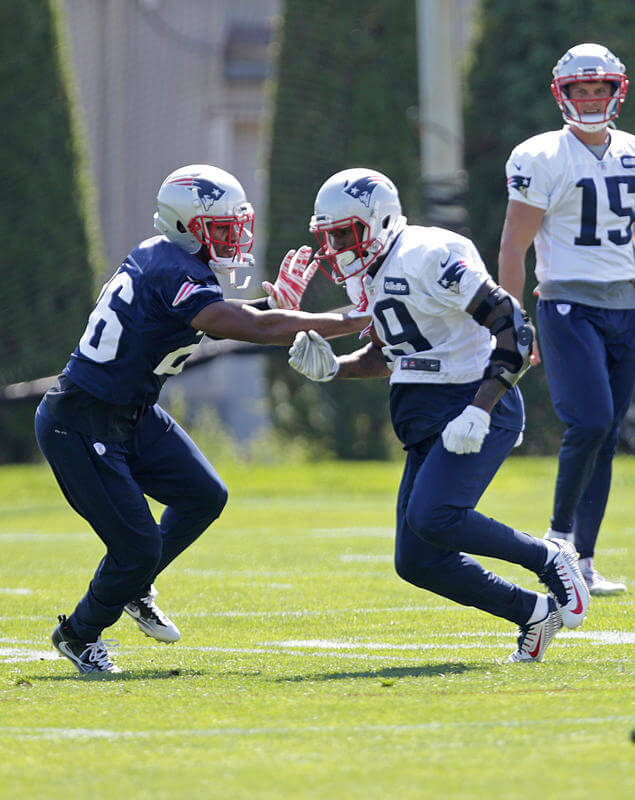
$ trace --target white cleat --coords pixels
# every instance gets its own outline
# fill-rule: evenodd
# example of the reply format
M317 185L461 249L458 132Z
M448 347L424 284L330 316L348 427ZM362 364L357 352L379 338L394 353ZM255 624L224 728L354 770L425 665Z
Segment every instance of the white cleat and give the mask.
M541 661L543 655L547 647L563 626L561 611L553 598L548 597L549 611L544 619L529 625L523 625L519 626L518 648L515 652L511 653L507 660L508 663L525 663Z
M586 615L590 599L588 588L580 570L577 553L572 543L559 539L551 539L552 543L558 546L559 552L538 575L539 579L548 587L549 591L556 601L561 611L563 624L568 628L575 628L582 624Z
M544 533L543 539L552 540L557 539L564 540L570 542L574 544L574 532L562 532L549 528L545 534Z
M610 581L604 578L594 567L592 558L581 558L579 561L580 570L588 588L590 594L598 596L605 595L614 595L626 592L627 588L625 584Z
M156 605L155 600L158 593L155 587L151 585L150 589L146 595L140 596L129 602L124 609L136 622L141 631L148 636L162 642L173 643L180 639L180 631L164 612Z

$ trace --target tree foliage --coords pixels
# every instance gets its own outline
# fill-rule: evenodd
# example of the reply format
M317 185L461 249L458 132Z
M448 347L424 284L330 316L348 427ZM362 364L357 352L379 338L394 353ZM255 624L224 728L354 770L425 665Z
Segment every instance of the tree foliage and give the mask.
M635 66L631 41L635 15L632 4L614 0L598 3L593 0L539 0L524 8L521 19L518 3L508 0L483 0L480 13L479 29L467 68L465 104L466 162L469 178L468 206L472 236L492 274L497 275L497 255L507 199L504 165L513 147L528 137L561 127L563 120L549 88L554 64L571 46L584 42L594 42L606 45L634 72ZM543 368L529 371L521 383L527 406L528 426L527 447L544 452L552 452L557 448L562 427L553 412ZM620 128L633 132L635 120L635 98L629 97L617 122ZM530 290L535 286L533 252L527 260L526 306L535 319L535 303Z
M355 166L373 167L389 175L399 188L405 213L416 223L420 205L418 135L415 123L418 94L415 22L415 3L410 0L354 0L345 4L333 0L317 3L307 0L285 0L271 144L267 266L274 277L281 256L287 249L309 242L308 223L317 189L334 171ZM274 420L285 431L310 435L319 446L344 458L377 458L385 456L392 433L387 437L388 392L385 380L336 382L332 384L312 384L289 370L283 355L272 360L269 374ZM308 290L302 306L308 310L321 310L347 304L346 294L318 273ZM337 352L347 352L363 345L354 337L347 337L334 345Z
M73 105L61 3L54 0L5 0L2 9L0 79L3 112L3 134L0 143L3 167L3 195L0 232L3 244L3 289L0 304L0 384L39 378L60 371L73 347L92 303L94 275L99 249L97 231L91 227L90 192L83 167L81 140ZM25 458L33 450L32 409L13 406L0 411L0 460Z

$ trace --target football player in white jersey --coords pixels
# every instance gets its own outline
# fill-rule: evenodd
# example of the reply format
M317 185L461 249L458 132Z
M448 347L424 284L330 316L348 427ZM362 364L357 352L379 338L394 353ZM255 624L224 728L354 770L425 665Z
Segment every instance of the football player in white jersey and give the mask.
M511 662L537 661L562 626L577 627L584 620L589 598L573 546L565 541L539 539L480 514L474 509L490 480L522 434L524 419L522 399L516 384L529 365L534 328L516 300L492 281L472 241L444 229L407 226L395 186L385 175L369 169L348 169L334 175L319 189L310 226L321 246L316 256L336 283L344 284L361 314L370 314L370 343L355 352L336 358L327 341L313 331L298 334L290 351L290 365L311 379L390 377L390 404L393 427L408 453L398 496L395 565L399 576L414 585L514 622L520 627L517 649L508 657ZM472 555L490 556L521 565L537 574L550 591L546 595L522 588L483 568Z
M509 199L499 254L499 283L522 303L525 284L525 257L530 244L534 244L539 296L537 318L540 346L553 404L566 429L561 446L552 518L546 537L566 538L575 543L584 577L592 594L613 594L625 591L626 585L603 578L593 566L595 545L609 495L612 463L620 425L631 402L635 378L635 252L632 239L635 216L635 136L612 127L629 88L623 63L602 45L586 43L571 48L554 66L551 88L566 124L561 130L546 132L522 142L513 150L506 165ZM536 347L534 361L541 359Z

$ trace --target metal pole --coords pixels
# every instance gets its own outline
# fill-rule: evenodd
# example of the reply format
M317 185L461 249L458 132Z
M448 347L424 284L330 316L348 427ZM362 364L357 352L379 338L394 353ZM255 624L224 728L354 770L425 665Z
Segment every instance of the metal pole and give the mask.
M461 51L453 37L453 15L455 8L454 0L417 0L417 28L418 50L420 151L424 215L426 223L461 230L465 228L465 213L463 207L463 197L465 189L465 175L463 169L463 138L458 63Z

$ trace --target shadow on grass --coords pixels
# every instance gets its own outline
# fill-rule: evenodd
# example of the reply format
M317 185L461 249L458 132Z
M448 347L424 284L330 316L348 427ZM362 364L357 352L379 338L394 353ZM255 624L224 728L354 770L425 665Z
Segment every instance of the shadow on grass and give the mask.
M378 679L387 683L401 678L412 677L437 677L450 674L458 674L474 671L487 671L491 666L478 664L468 665L461 662L444 662L435 664L429 664L422 666L415 665L403 667L387 667L374 670L332 672L324 673L316 673L275 678L275 683L342 680L360 678Z
M55 682L76 681L93 681L122 682L134 680L162 680L166 679L199 677L208 675L207 671L190 669L174 668L172 669L158 669L124 670L120 673L110 673L94 672L81 675L77 672L60 675L35 675L23 676L19 683L42 682L50 681Z

